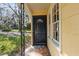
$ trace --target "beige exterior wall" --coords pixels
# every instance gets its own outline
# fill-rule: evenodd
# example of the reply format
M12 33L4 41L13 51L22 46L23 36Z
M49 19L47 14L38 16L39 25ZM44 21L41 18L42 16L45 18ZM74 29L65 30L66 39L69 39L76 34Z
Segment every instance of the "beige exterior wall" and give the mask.
M61 9L62 7L62 54L71 55L79 55L79 4L62 4Z
M57 49L54 43L53 42L52 37L53 39L53 29L52 31L53 27L52 29L53 25L51 20L52 20L53 18L52 19L52 15L51 12L52 14L51 10L52 11L53 6L52 3L49 9L47 17L48 15L47 20L48 24L47 22L48 33L47 31L48 35L49 36L50 36L50 38L48 37L48 47L50 51L51 55L59 55L59 54L64 56L65 55L71 56L74 55L79 55L79 4L73 4L69 3L71 4L59 4L60 10L60 14L59 12L60 18L60 33L59 31L60 35L60 40L59 38L60 42L60 48ZM51 18L50 22L51 21L50 27L50 35L49 35L49 12L51 14Z

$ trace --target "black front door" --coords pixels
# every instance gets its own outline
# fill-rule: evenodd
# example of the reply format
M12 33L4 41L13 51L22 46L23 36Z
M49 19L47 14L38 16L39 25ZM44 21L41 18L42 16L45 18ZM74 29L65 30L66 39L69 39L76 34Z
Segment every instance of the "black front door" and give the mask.
M47 30L46 25L47 25L46 23L47 21L46 16L33 16L33 45L46 45L47 43L47 32L46 34Z

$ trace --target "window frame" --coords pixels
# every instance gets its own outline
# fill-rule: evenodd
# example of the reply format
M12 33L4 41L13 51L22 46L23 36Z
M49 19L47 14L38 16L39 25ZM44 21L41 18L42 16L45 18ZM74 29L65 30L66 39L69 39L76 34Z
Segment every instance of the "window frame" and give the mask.
M53 17L52 21L53 27L53 42L57 48L58 47L59 47L60 44L58 43L60 42L59 37L59 4L58 3L54 4L54 9L53 7L54 11L53 12L55 13L52 13ZM57 24L58 24L58 25L57 26ZM58 38L57 39L57 37L58 37Z

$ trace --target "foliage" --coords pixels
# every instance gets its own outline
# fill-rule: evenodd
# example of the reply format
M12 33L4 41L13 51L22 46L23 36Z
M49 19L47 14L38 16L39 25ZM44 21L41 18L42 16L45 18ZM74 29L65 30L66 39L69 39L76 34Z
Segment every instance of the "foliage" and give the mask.
M9 36L0 34L0 55L8 54L9 55L15 55L20 52L21 46L21 41L20 36ZM27 35L28 36L25 36L26 43L28 44L31 40L31 36Z
M25 36L26 42L30 42L31 40L31 36L27 35L26 38Z
M0 6L0 23L3 23L1 24L0 25L0 29L4 31L11 31L11 29L19 29L20 25L19 25L21 21L20 21L22 13L21 15L21 11L23 11L19 8L18 7L16 3L11 3L13 4L7 3L1 3ZM27 25L27 24L26 24L29 18L28 17L27 15L26 17L27 14L23 9L24 13L24 22L25 30ZM30 29L30 25L28 23L28 26L27 30ZM3 28L3 26L4 26L4 27Z
M27 30L31 30L31 23L27 23L26 31Z
M20 30L16 29L13 29L10 31L14 32L18 32Z
M2 31L6 31L7 32L11 31L11 27L7 26L8 25L3 25L2 27Z
M14 42L8 40L6 37L5 40L1 41L0 42L0 54L10 54L14 49L15 51L16 45L12 43Z
M0 30L8 32L13 30L14 28L17 33L16 29L17 30L18 30L20 26L19 25L21 21L20 22L21 16L22 15L20 11L22 10L19 8L18 8L17 4L12 3L14 4L10 4L6 3L8 4L0 4ZM16 53L20 51L20 46L21 48L20 44L21 46L21 41L20 36L13 36L1 35L0 33L0 53L1 55L5 54L9 54L8 55ZM26 30L31 30L31 24L29 23L27 24L28 17L25 16L28 14L24 13L24 20L27 20L23 22L26 22L24 23L25 29ZM30 36L29 38L28 35L26 40L30 38ZM25 12L24 9L23 11Z
M20 51L19 47L20 48L21 41L19 36L15 37L9 37L5 35L0 35L0 53L1 55L6 54L10 55L11 54L19 52Z

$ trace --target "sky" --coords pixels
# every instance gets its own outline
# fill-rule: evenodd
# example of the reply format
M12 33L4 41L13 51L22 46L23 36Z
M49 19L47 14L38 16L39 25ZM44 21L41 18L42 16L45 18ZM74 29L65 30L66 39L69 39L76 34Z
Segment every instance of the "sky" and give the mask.
M7 6L7 3L3 4L5 3L0 3L0 8L4 8L6 11L8 8L8 12L10 12L10 14L14 12ZM14 9L16 4L14 3L9 3L10 6ZM3 16L6 16L6 12L4 11L2 12ZM17 8L18 8L18 7L17 6Z

